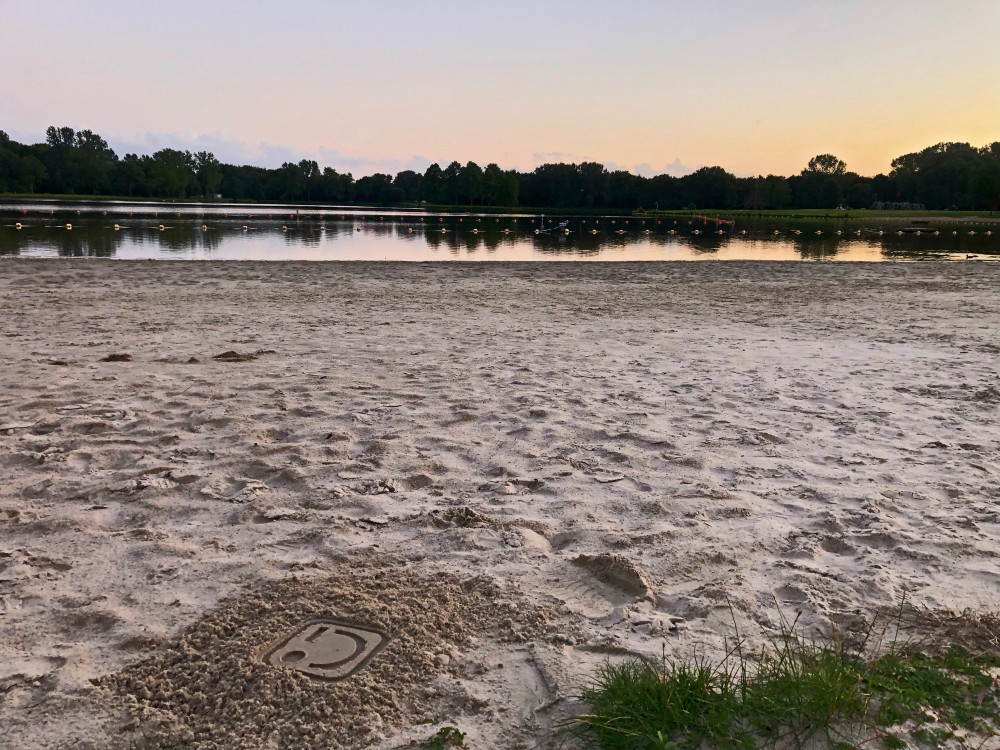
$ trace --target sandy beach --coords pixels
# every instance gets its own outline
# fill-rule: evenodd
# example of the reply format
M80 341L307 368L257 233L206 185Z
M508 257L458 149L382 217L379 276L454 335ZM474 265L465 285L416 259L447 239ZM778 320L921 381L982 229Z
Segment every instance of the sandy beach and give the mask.
M279 747L408 748L445 724L461 728L474 748L572 747L559 725L581 707L576 697L598 664L627 654L717 654L736 625L752 641L799 614L802 628L853 627L876 609L907 603L936 610L1000 609L1000 263L656 263L464 264L63 261L4 259L0 264L0 725L3 748ZM266 661L278 642L300 625L324 617L372 626L390 639L367 667L343 682L326 682Z

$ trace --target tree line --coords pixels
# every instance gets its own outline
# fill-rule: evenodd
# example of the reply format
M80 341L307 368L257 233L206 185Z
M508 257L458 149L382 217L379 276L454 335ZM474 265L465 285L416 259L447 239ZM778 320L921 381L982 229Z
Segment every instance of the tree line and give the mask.
M440 205L562 208L567 209L768 209L885 207L1000 211L1000 141L978 148L966 143L942 143L893 159L890 173L867 177L848 170L845 162L828 153L814 157L798 175L738 177L718 166L703 167L684 177L665 175L645 177L592 162L544 164L530 172L507 171L492 163L483 168L474 162L430 165L423 173L408 169L393 175L379 173L357 179L311 160L284 163L276 169L221 163L210 151L192 152L166 148L149 155L128 154L120 158L102 137L91 131L55 126L47 128L45 143L20 144L0 130L0 193L36 193L164 198L220 198L237 201L292 201L389 205L423 202Z

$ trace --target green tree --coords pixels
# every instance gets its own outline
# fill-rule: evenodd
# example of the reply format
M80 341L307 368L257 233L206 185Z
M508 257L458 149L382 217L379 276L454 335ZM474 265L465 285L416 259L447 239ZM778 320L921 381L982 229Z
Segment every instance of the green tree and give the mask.
M412 170L405 170L398 173L393 180L393 184L400 192L404 201L413 202L423 199L423 188L424 176Z
M76 162L77 174L74 186L81 191L87 191L91 194L98 194L108 183L108 179L114 166L118 159L115 153L101 136L89 130L84 130L76 133L73 146L76 152Z
M428 167L423 176L423 183L424 199L433 204L442 204L448 201L448 193L446 177L444 172L437 163L433 163Z
M840 175L845 173L846 169L846 163L835 156L831 154L821 154L813 157L808 163L806 171L826 175Z
M146 174L139 157L135 154L128 154L116 164L113 180L116 192L133 197L137 192L148 193Z
M208 198L218 192L222 182L223 175L221 165L214 155L210 152L202 151L194 154L194 166L199 186L204 197Z
M192 154L188 151L182 151L171 149L163 149L153 154L149 172L152 190L160 196L184 198L190 189L197 189L198 184Z

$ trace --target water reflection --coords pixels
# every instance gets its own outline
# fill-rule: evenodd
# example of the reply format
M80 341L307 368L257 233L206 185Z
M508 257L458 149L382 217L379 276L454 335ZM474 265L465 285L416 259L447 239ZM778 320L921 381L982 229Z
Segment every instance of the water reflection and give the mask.
M856 222L764 220L758 219L734 226L689 219L659 219L623 216L550 218L516 214L483 216L333 207L252 206L86 203L34 203L0 205L0 255L34 257L92 257L182 259L426 260L692 260L700 259L837 260L882 260L933 258L1000 257L1000 232L994 233L990 223L908 227L901 222Z

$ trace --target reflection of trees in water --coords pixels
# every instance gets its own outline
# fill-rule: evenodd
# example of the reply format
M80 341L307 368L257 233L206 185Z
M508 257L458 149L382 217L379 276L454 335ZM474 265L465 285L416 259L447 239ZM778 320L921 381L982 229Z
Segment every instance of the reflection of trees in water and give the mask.
M455 256L478 253L502 254L504 250L529 247L539 254L592 256L607 252L609 259L642 245L647 249L680 250L693 254L711 255L721 250L742 251L792 250L799 258L834 258L849 250L866 247L890 257L917 257L939 253L995 254L1000 248L997 236L969 235L970 226L963 226L956 237L943 224L937 237L930 232L897 234L900 224L884 225L882 235L877 234L878 225L866 226L858 237L859 225L812 221L758 221L726 228L720 236L714 224L646 220L575 218L569 220L570 235L558 229L560 218L552 217L551 230L537 234L538 220L508 217L476 219L467 217L433 217L424 222L387 218L383 220L247 220L208 221L204 232L201 221L165 222L164 232L149 218L123 224L120 231L114 231L110 223L82 224L77 216L71 231L61 225L47 226L35 224L18 231L11 227L0 227L0 255L55 254L66 256L113 256L121 251L136 255L187 253L211 256L228 240L236 243L249 235L276 249L300 246L316 248L358 235L388 243L405 242L412 244L414 252L447 250Z
M831 238L823 237L808 237L801 235L791 239L794 249L801 257L814 259L834 257L839 253L848 249L848 243L835 236Z
M155 230L149 230L143 233L145 239L151 242L156 242L160 248L169 251L187 251L194 250L211 251L217 249L221 244L224 238L224 232L212 229L203 232L198 225L191 225L179 224L171 226L163 231Z
M297 225L286 232L282 232L283 238L286 245L293 245L300 244L312 247L316 247L320 245L324 238L325 231L320 229L320 225L312 224Z
M74 226L73 230L68 230L63 227L36 227L10 231L0 230L0 255L13 255L30 254L40 251L46 251L64 257L112 257L117 249L124 241L122 234L109 228L78 226Z

